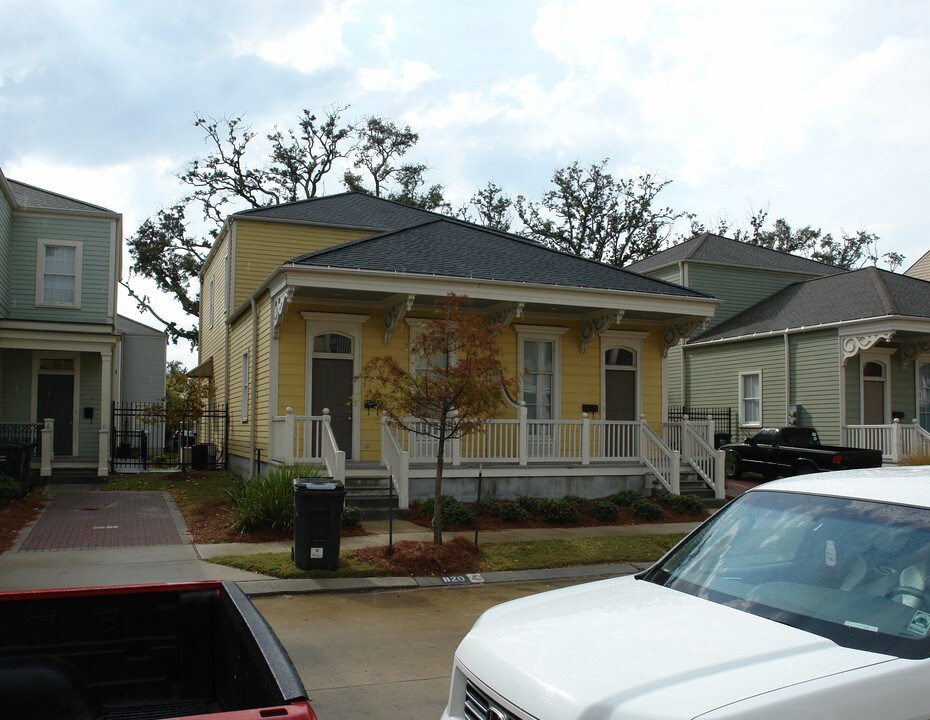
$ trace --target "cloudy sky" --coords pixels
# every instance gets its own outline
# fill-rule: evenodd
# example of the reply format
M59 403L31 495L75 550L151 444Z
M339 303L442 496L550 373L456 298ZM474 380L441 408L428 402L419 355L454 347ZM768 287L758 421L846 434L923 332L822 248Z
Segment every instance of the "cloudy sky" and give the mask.
M275 126L292 128L301 110L349 104L348 118L379 115L417 130L421 140L408 159L430 166L429 181L442 183L456 206L491 179L510 194L539 198L548 188L553 169L577 160L586 166L607 157L615 177L651 171L673 182L660 197L675 209L693 212L712 225L721 216L743 226L752 210L768 206L771 216L837 233L867 229L881 236L880 250L904 253L904 270L929 248L924 205L930 182L930 3L923 0L682 1L622 0L446 0L248 1L0 0L0 164L5 176L121 211L127 238L148 217L183 194L175 175L208 148L192 122L196 114L220 118L241 115L260 135ZM170 347L169 357L195 364L186 346ZM121 313L145 321L125 295L120 302ZM344 190L334 175L325 191Z

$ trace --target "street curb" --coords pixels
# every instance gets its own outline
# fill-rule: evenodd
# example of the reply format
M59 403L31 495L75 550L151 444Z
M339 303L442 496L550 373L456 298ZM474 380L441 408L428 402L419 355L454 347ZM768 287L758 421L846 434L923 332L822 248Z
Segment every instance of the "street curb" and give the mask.
M628 575L645 570L652 563L618 563L597 565L517 571L508 571L442 576L311 579L238 581L237 584L247 596L254 597L306 594L366 592L390 590L406 590L445 587L460 587L499 583L538 582L579 579L593 580Z

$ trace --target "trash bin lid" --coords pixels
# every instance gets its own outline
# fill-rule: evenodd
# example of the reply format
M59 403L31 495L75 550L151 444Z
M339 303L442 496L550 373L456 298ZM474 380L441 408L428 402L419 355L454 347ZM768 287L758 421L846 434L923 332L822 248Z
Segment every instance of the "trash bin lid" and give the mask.
M297 477L294 482L295 491L332 491L339 490L344 488L343 484L330 478L309 478Z

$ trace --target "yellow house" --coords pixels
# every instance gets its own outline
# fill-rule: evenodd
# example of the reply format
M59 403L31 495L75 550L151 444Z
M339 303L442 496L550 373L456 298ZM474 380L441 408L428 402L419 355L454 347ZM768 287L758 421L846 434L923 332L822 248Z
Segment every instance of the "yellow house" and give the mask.
M446 468L444 491L466 497L473 494L480 463L486 496L511 497L522 494L601 496L622 488L642 488L655 480L677 493L681 467L693 466L722 497L722 477L713 466L716 456L703 426L687 427L663 432L664 358L669 348L712 317L717 301L703 293L547 248L533 241L359 193L348 193L237 213L228 218L201 271L200 364L194 373L211 379L212 399L229 407L229 466L246 477L282 463L319 462L353 492L353 481L391 479L401 504L431 496L435 459L430 438L405 433L384 424L376 409L363 407L357 375L372 356L390 354L403 363L422 320L432 315L436 300L451 292L468 297L468 310L491 317L505 329L497 336L509 374L522 378L516 397L506 397L507 411L479 432L455 442Z

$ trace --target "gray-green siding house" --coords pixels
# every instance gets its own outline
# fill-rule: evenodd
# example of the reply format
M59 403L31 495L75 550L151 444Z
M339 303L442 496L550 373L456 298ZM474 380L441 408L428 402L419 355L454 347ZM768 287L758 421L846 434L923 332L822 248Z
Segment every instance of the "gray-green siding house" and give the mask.
M109 458L111 401L114 396L114 357L119 339L115 330L122 224L120 213L6 178L0 170L0 439L36 439L35 426L51 419L47 427L53 451L42 462L43 475L76 469L92 470L99 475L107 475Z
M824 441L879 448L891 460L930 442L930 282L870 267L849 271L707 233L628 267L634 271L685 285L723 300L712 322L702 328L686 328L688 339L669 351L666 361L669 406L733 408L735 441L752 434L759 428L793 423L817 427Z

